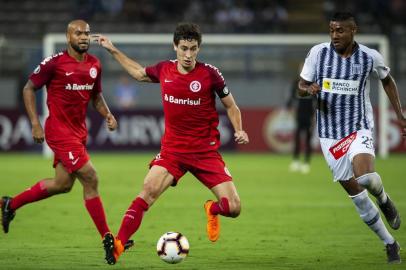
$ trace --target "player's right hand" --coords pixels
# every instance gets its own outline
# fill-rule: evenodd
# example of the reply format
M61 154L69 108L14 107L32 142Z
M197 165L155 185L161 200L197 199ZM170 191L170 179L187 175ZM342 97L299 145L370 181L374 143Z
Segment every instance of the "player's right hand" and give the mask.
M32 126L32 136L35 143L42 144L44 141L44 132L42 127L39 123Z
M239 144L245 144L249 143L249 141L248 134L243 130L239 130L241 131L236 131L234 134L235 143L236 142Z
M321 90L320 86L316 83L312 83L307 89L307 93L310 95L317 95Z

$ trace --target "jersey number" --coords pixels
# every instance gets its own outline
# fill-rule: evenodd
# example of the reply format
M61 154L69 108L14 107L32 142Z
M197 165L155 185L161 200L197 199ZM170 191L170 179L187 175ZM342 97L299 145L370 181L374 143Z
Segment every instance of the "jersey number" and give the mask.
M367 149L373 149L373 139L369 137L365 136L362 136L362 139L365 139L362 141L362 145L363 144L365 145Z

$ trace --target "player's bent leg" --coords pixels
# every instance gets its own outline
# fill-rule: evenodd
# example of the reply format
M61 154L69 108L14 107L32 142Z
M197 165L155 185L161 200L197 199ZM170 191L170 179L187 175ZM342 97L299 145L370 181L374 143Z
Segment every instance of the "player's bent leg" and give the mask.
M66 193L70 192L74 184L74 182L76 178L73 174L68 173L68 172L63 165L60 162L56 165L55 170L55 178L44 181L44 185L49 194L53 195L62 193Z
M367 190L365 190L360 193L354 196L350 196L361 218L372 231L383 241L387 248L388 263L397 260L393 250L393 246L396 242L385 226L380 216L378 209L372 201L368 196Z
M124 243L128 243L129 239L138 229L141 224L144 214L155 201L173 182L174 177L169 173L167 169L161 166L153 165L144 180L144 185L143 189L138 196L134 199L124 215L122 221L119 231L116 238L118 247ZM120 255L119 250L117 250L116 254Z
M17 209L27 204L42 200L49 197L53 195L48 189L49 185L54 183L54 179L44 179L39 181L34 185L13 197L4 196L0 201L1 205L2 213L2 226L5 233L8 233L10 223L13 219L15 215Z
M207 201L204 205L207 221L206 229L209 240L213 242L217 241L220 235L220 222L219 215L230 217L235 217L239 216L241 209L241 205L239 197L233 182L232 181L228 181L215 186L211 189L218 199L217 203L211 200Z
M218 200L215 204L218 208L218 212L215 211L214 214L218 214L229 217L238 217L241 211L241 202L235 186L232 181L228 181L217 185L210 190L214 193ZM211 209L214 210L216 209Z
M377 202L379 207L384 215L388 223L392 228L396 230L400 228L401 220L400 215L395 206L393 202L384 190L381 178L378 173L374 172L372 173L368 173L361 176L356 179L360 185L368 189L371 194L377 198Z

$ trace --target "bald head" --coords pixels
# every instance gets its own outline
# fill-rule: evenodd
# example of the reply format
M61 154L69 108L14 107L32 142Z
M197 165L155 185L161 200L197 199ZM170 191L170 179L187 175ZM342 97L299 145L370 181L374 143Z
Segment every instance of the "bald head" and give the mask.
M82 20L73 20L68 24L66 34L67 42L69 47L75 51L80 54L87 52L90 42L90 29L89 25L86 21Z

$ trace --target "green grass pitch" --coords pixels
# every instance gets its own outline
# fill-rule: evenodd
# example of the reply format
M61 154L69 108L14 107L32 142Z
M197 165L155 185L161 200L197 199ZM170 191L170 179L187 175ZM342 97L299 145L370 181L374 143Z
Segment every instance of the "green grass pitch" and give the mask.
M231 154L224 154L225 161L232 173L242 201L242 213L238 219L221 218L222 231L218 242L210 243L206 237L203 203L214 195L188 173L175 188L170 188L146 214L140 229L133 237L137 245L131 250L123 254L115 266L105 264L101 240L84 206L81 186L78 181L70 193L56 196L21 208L11 224L9 234L0 233L0 269L8 270L19 269L84 269L234 269L357 269L406 269L405 262L401 265L387 265L383 244L360 219L351 201L342 188L331 180L331 175L322 156L313 157L311 172L307 175L288 172L290 157L266 154ZM155 154L102 154L92 153L91 157L100 178L99 190L103 200L109 224L113 232L117 232L123 214L140 189L149 162ZM51 162L38 155L2 153L0 157L0 195L14 195L42 178L54 176ZM377 160L376 167L383 179L385 187L406 219L406 155L392 155L388 160ZM166 231L179 231L186 235L191 245L190 254L185 261L177 265L163 263L156 254L156 241ZM406 246L406 223L397 231L390 230L400 243Z

